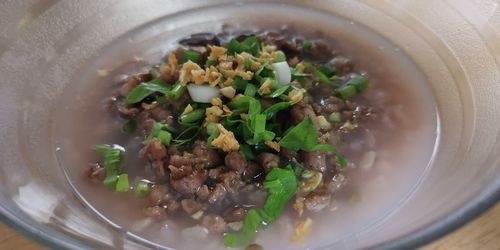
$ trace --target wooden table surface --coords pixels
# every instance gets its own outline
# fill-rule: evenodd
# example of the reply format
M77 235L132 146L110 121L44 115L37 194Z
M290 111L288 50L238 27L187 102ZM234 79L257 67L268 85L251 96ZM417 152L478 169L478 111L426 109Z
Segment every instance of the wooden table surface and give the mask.
M497 205L477 219L449 235L424 247L424 250L442 250L446 249L461 250L500 250L500 204ZM4 224L0 224L0 250L8 250L12 249L19 250L33 250L46 249L46 248L16 232L9 228Z

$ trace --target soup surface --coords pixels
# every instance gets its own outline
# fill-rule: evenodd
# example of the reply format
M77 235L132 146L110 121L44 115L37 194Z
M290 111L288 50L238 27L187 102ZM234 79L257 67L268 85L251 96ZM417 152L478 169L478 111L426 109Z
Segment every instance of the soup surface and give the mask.
M289 27L285 29L235 33L232 29L220 36L222 43L226 43L238 34L246 34L241 40L256 33L263 43L273 45L273 34L285 37L285 41L293 41L301 51L306 41L311 41L314 50L320 49L323 43L329 47L323 53L316 51L299 55L300 61L319 63L337 67L338 84L343 85L360 74L369 78L369 87L352 98L346 103L338 93L316 82L307 88L307 98L316 115L328 118L332 112L339 112L340 120L336 118L327 119L331 127L323 130L315 125L322 136L328 131L333 135L323 142L335 145L347 162L346 166L341 166L339 159L332 154L328 158L326 171L316 163L307 161L307 153L301 152L297 159L303 170L322 173L322 186L329 188L328 205L317 210L307 208L301 217L294 208L295 198L291 199L282 215L267 230L260 230L255 242L266 249L273 249L286 245L289 249L323 246L326 242L338 241L353 234L374 229L409 197L425 172L434 149L437 122L431 94L418 70L404 54L378 37L371 37L369 32L349 36L349 32L341 32L342 36L305 33L298 28ZM146 128L143 134L140 121L139 129L128 136L121 132L124 120L118 117L120 112L116 108L125 97L115 93L133 74L150 69L159 63L158 56L179 46L177 38L154 54L128 54L129 59L101 67L82 72L82 77L74 88L68 90L63 102L72 104L63 106L56 120L56 137L59 160L78 196L90 209L111 224L150 244L183 249L219 249L224 245L221 233L204 229L208 227L191 216L180 212L170 217L167 211L165 216L152 212L151 195L158 191L157 186L166 182L147 156L138 157L139 153L149 142L142 143L151 130ZM123 172L127 173L130 186L145 179L156 184L148 198L136 198L133 192L117 192L107 189L101 184L90 181L85 174L88 164L101 162L101 157L89 148L96 144L118 144L125 148ZM262 176L255 174L248 183L248 190L241 191L222 202L215 202L204 212L223 215L229 207L237 205L244 210L262 207L268 193L261 186L264 176L270 170L262 169ZM308 219L312 221L311 232L298 238L295 232L298 224L303 223ZM334 101L349 107L336 110L325 110L330 96L336 96ZM296 125L299 121L293 122L293 115L287 114L279 116L281 124ZM263 152L281 155L281 168L291 160L267 147ZM226 227L227 232L238 231L238 224ZM110 96L115 96L117 101L111 104L113 108L109 111ZM285 53L291 68L293 55ZM254 160L264 168L261 156ZM303 171L297 178L298 182L304 181ZM223 149L218 149L224 162L225 153ZM176 112L181 113L186 109L184 104ZM179 202L189 196L181 195ZM305 70L306 74L314 74L311 70ZM241 224L242 218L234 221ZM211 192L216 187L209 187Z

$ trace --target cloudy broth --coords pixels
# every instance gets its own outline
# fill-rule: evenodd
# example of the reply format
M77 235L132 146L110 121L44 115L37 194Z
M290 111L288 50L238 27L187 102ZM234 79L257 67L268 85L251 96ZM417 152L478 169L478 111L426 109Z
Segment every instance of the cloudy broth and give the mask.
M308 214L313 220L313 231L302 246L289 241L297 214L289 208L280 219L268 229L259 233L256 242L266 249L284 248L289 249L300 249L317 247L346 238L363 231L373 230L385 218L398 209L418 186L419 181L425 174L434 150L437 134L437 117L431 92L419 70L404 53L385 40L357 26L346 26L344 30L337 30L331 34L319 34L312 31L302 34L300 26L288 28L288 32L324 40L342 55L352 59L357 69L367 72L370 80L370 88L355 100L360 103L374 108L376 117L373 121L363 123L363 129L346 137L339 149L352 164L343 173L348 181L347 185L333 196L331 206L317 214ZM132 192L118 193L107 190L103 185L92 183L84 175L86 164L98 161L99 157L89 147L95 144L120 144L127 149L124 172L129 173L131 184L141 179L149 179L152 174L145 169L146 162L136 159L142 138L123 136L120 131L121 123L116 114L112 114L104 108L106 100L116 85L121 75L135 72L147 66L157 63L165 52L176 46L174 38L167 43L161 43L154 39L147 42L157 46L142 53L138 44L130 43L120 45L122 49L131 46L127 53L102 53L99 58L116 56L115 63L98 63L81 72L82 77L77 79L73 87L67 90L55 122L55 140L59 149L58 158L78 198L103 219L138 239L157 245L182 249L219 249L223 246L221 235L185 235L181 233L183 228L193 225L190 221L167 217L163 222L144 216L142 211L148 201L134 197ZM110 70L106 77L95 76L97 69ZM133 56L141 56L145 61L133 62Z

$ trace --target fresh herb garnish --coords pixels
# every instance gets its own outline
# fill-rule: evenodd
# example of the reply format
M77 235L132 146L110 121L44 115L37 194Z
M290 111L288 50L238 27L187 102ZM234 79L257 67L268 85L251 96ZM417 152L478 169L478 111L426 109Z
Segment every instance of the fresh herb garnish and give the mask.
M232 54L246 52L251 54L254 56L258 56L260 49L260 45L258 40L256 36L249 36L242 42L241 43L235 39L234 38L230 40L228 48L228 54Z
M248 84L249 84L248 81L247 81L243 79L239 76L236 76L233 81L232 83L232 87L237 91L240 92L244 92Z
M336 88L336 92L343 100L348 99L352 97L357 94L357 90L355 86L349 85L345 85L341 87L337 89Z
M167 97L168 97L174 100L178 100L186 91L186 87L184 86L179 82L178 82L174 84L171 90L167 93L166 92Z
M123 154L123 150L120 146L116 145L113 146L109 145L96 145L91 148L103 157L103 164L106 171L106 176L103 182L105 186L109 189L115 189L118 181L121 170Z
M188 126L192 126L200 123L205 117L205 109L197 109L185 114L181 115L178 120L178 123L182 126L186 127Z
M265 224L269 225L281 216L284 208L288 201L292 198L295 193L297 189L297 180L294 172L290 165L285 168L273 168L266 176L265 181L262 186L267 190L268 194L263 210L260 213L264 220Z
M256 232L260 227L263 228L269 226L280 217L286 205L296 192L298 184L294 170L293 170L290 165L285 168L273 168L266 176L263 186L268 191L268 196L264 204L264 208L259 211L255 209L249 210L245 218L243 227L241 232L235 233L228 233L224 238L224 244L228 247L243 247L255 241L256 236Z
M138 197L147 197L151 190L151 184L147 182L143 181L140 181L136 183L135 190L135 195Z
M250 161L255 159L255 156L252 151L251 147L247 144L240 144L240 151L244 156L247 161Z
M184 51L184 58L183 62L191 61L195 63L199 64L200 57L200 53L195 51L185 50Z
M270 141L274 139L275 135L272 131L266 130L266 126L267 116L266 114L261 114L261 105L259 101L253 98L248 99L249 104L248 113L248 118L246 122L246 125L250 134L247 135L246 141L248 144L253 145L257 144L263 141Z
M350 79L347 81L346 85L351 85L355 87L358 92L359 93L367 89L368 87L368 79L365 77L361 75L358 75L354 76Z
M316 151L324 151L329 152L335 154L341 168L344 168L346 164L344 157L332 146L328 144L318 144L318 134L316 128L314 128L311 118L308 117L294 127L290 128L279 142L279 145L284 148L295 151L300 150L309 152Z
M278 102L267 108L267 109L262 113L266 115L268 120L274 117L279 111L284 110L290 107L290 102Z
M272 98L276 98L278 97L287 91L287 90L291 87L287 85L285 86L281 86L279 87L270 94L265 97Z
M250 97L254 97L257 92L257 88L252 84L248 84L245 89L244 94L246 96Z
M154 80L147 82L142 83L140 84L131 91L127 96L125 100L126 105L127 104L133 104L141 101L148 96L156 92L164 94L168 93L170 89L169 87L165 85L165 82L159 79L154 79Z
M152 140L154 139L158 139L162 144L166 146L170 145L170 143L172 139L172 135L168 130L170 126L162 123L155 122L152 129L150 133L147 137L143 142L143 144L147 144L148 143Z
M252 209L247 212L244 221L242 231L235 233L230 233L226 234L224 238L224 242L225 246L234 248L238 247L242 247L250 244L254 242L256 238L257 229L258 229L262 222L262 218L257 211L258 210Z
M129 191L130 187L129 188L128 174L123 173L125 174L120 174L117 181L115 190L118 192L125 192Z

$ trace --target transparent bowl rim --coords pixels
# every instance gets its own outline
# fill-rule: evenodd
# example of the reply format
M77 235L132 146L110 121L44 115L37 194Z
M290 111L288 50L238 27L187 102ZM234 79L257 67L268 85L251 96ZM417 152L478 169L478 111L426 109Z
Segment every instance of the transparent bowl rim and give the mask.
M387 241L371 247L374 249L411 249L416 248L439 238L451 232L478 217L487 210L499 202L500 198L500 179L497 179L478 195L471 200L464 206L441 218L432 224L417 230L402 237L397 239ZM52 249L87 249L84 243L70 237L60 232L50 228L44 228L39 224L35 224L28 218L15 211L10 210L5 204L0 204L0 220L18 232Z

